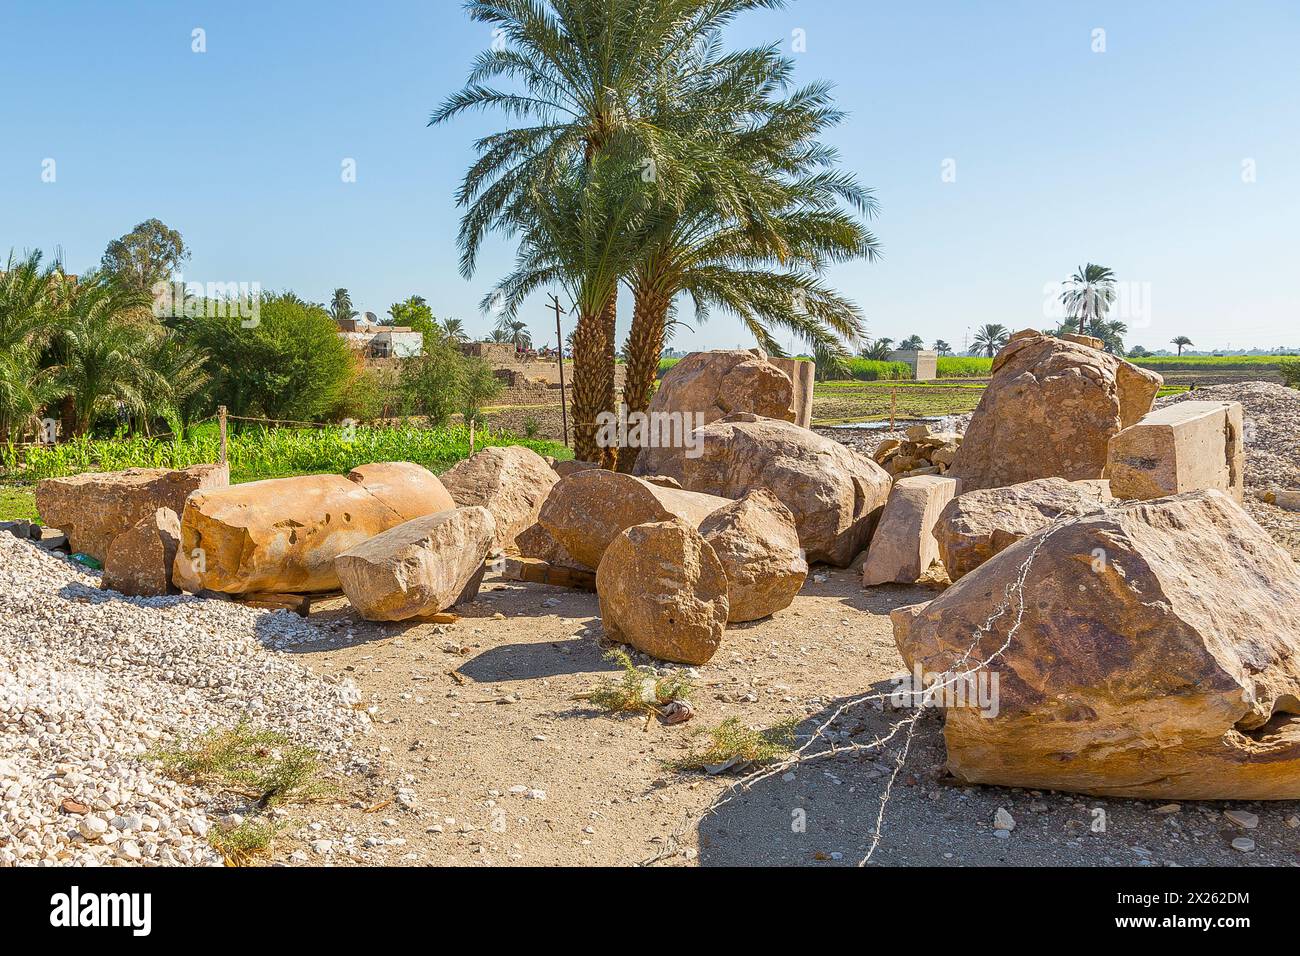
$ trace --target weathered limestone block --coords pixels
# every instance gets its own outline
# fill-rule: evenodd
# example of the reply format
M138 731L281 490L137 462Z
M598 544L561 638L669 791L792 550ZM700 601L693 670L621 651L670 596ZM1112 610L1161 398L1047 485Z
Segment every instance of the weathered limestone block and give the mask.
M130 596L161 596L172 592L172 569L180 538L180 519L171 508L159 508L139 521L129 530L114 538L103 563L102 587Z
M607 636L664 660L696 665L706 663L720 646L728 616L728 581L722 565L714 551L694 527L679 519L636 525L618 534L601 559L596 578L602 624Z
M1039 478L1096 479L1104 476L1110 437L1148 412L1163 380L1160 376L1089 346L1028 330L1015 334L994 360L991 378L951 465L949 476L962 479L966 491L1010 485Z
M650 413L682 413L692 416L687 427L710 423L735 412L748 412L770 418L793 421L796 415L794 389L790 376L772 363L762 349L700 351L688 355L666 372L648 407ZM702 423L693 417L698 414L704 417Z
M432 614L475 597L483 575L485 558L495 539L495 520L486 508L475 506L455 508L407 521L375 536L338 555L333 562L344 593L358 613L367 620L396 621Z
M71 550L92 556L103 563L113 539L162 507L181 514L188 496L193 492L226 487L229 483L229 466L206 464L179 470L163 469L131 469L115 472L89 473L63 478L46 479L39 482L36 491L37 508L45 525L61 529L68 534Z
M1113 498L1106 480L1067 481L1061 478L1046 478L998 488L981 489L962 493L943 508L933 528L940 556L951 580L955 581L1019 540L1045 527L1058 518L1092 512Z
M950 501L961 492L960 480L931 475L905 478L895 481L882 515L871 540L863 570L863 584L869 586L890 583L915 583L940 556L939 547L933 531L940 514Z
M258 481L191 495L181 518L181 541L173 572L174 583L186 591L305 593L335 590L340 586L333 559L369 538L409 520L456 507L453 500L436 476L417 464L387 463L359 467L347 475L315 475Z
M801 550L793 514L769 490L757 489L739 500L722 507L704 519L699 530L722 564L728 580L729 623L759 620L789 606L804 584L808 567Z
M539 513L539 522L571 558L590 568L597 568L606 548L624 530L635 525L679 517L695 528L709 514L730 503L731 499L665 487L633 476L601 469L579 471L563 479L551 491Z
M439 476L458 506L483 506L492 513L496 523L497 547L503 549L513 547L519 534L535 523L542 504L560 477L537 452L522 446L487 447Z
M1108 475L1113 496L1123 499L1151 499L1191 491L1214 488L1227 492L1240 502L1244 497L1243 406L1238 402L1185 401L1173 404L1151 412L1110 439L1108 458Z
M971 681L993 694L943 697L948 766L964 782L1152 799L1300 799L1300 573L1289 555L1226 494L1212 490L1147 501L1118 502L1098 513L1065 519L1015 543L928 603L894 611L895 640L909 670L955 675L978 669Z
M673 477L686 489L737 499L759 487L772 491L793 513L807 560L846 566L865 548L893 481L876 462L816 433L792 423L739 413L700 428L693 433L697 448L645 449L636 462L636 473Z

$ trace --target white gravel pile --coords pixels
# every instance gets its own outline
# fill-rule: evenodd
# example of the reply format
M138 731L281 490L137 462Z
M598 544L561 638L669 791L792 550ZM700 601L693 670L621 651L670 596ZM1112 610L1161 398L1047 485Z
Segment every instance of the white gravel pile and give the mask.
M268 647L284 647L326 637L311 623L282 612L258 612L231 603L186 597L134 599L98 589L96 576L7 534L0 534L0 864L216 864L221 860L206 841L208 795L162 776L139 759L156 744L246 719L253 725L279 731L345 765L351 736L365 727L368 719L350 706L360 698L355 685L330 683Z
M1157 400L1157 408L1183 401L1238 401L1243 405L1245 421L1246 485L1253 488L1300 488L1300 390L1269 382L1242 382L1209 386Z

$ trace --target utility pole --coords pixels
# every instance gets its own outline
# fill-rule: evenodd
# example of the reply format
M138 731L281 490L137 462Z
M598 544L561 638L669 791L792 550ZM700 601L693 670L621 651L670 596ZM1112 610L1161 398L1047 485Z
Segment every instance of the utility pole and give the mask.
M565 447L569 444L567 424L567 414L565 392L564 365L564 344L561 325L561 319L563 310L558 297L554 294L550 294L551 306L555 313L556 319L559 372L563 436Z

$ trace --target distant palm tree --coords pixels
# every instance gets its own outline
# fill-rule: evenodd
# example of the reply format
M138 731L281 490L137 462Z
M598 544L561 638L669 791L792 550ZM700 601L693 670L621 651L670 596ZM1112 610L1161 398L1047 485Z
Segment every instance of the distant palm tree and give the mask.
M335 288L328 311L338 324L357 316L358 312L354 310L350 294L346 288Z
M464 328L462 320L454 318L448 318L441 323L443 331L447 338L454 342L463 342L468 341L469 337Z
M883 337L874 340L864 347L860 353L862 357L870 360L885 361L889 352L893 350L893 340L887 337Z
M924 341L919 335L913 334L899 343L898 348L901 350L924 350Z
M982 352L988 357L993 357L1007 342L1010 334L1006 328L1000 324L986 324L977 330L972 343L974 352Z
M1194 345L1191 339L1184 335L1179 335L1171 340L1171 344L1174 344L1177 348L1177 353L1180 357L1185 346L1186 347Z
M1080 334L1084 334L1088 323L1093 320L1102 321L1115 298L1115 281L1113 269L1089 263L1077 269L1075 274L1065 282L1060 301L1066 306L1067 318L1077 320Z
M933 344L933 349L941 356L951 355L952 351L952 347L945 341L937 338Z
M532 342L531 335L523 321L514 320L508 323L509 340L517 349L526 350L532 348Z

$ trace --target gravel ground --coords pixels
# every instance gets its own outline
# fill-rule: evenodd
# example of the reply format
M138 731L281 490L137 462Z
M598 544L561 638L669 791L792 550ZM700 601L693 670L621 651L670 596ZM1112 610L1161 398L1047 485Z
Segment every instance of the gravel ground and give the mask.
M189 597L132 599L98 589L96 575L6 534L0 534L0 807L0 864L220 863L207 841L213 795L180 785L154 771L140 757L158 743L246 719L316 748L345 770L351 738L368 720L348 704L356 688L321 679L278 651L327 636L322 630L289 614L252 611L230 603Z

